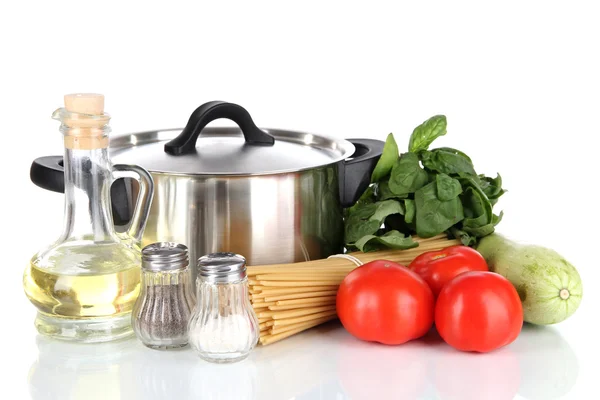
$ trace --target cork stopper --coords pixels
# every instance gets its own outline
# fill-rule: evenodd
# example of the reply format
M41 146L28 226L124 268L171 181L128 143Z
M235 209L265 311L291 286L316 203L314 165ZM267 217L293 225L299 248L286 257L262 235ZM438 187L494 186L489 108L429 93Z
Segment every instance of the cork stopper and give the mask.
M108 147L107 129L105 127L110 118L108 114L104 113L104 95L92 93L73 93L64 96L65 115L62 120L63 124L69 127L68 131L65 135L64 142L66 147L72 149L90 150Z
M92 115L102 115L104 112L104 95L92 93L76 93L74 94L68 94L64 96L64 104L67 111L77 113Z

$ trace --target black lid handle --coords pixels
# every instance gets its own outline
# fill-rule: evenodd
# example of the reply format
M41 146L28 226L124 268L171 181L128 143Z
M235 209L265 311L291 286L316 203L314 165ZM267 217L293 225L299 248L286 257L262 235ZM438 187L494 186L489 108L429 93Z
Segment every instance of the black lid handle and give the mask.
M247 144L254 145L274 145L274 137L258 128L254 123L249 113L243 108L236 104L220 101L212 101L204 104L199 107L192 113L186 126L177 137L165 144L165 152L172 155L180 155L194 152L199 134L205 128L207 124L217 119L224 118L232 120L239 126L243 133Z

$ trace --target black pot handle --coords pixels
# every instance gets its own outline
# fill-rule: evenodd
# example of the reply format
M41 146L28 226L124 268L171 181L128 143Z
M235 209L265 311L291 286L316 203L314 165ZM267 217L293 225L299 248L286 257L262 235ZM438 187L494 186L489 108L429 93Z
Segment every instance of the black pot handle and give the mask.
M30 170L30 180L36 185L44 189L60 193L64 193L64 181L63 156L47 156L35 159L32 164Z
M382 153L384 145L383 141L372 139L348 139L356 148L353 156L340 164L340 182L342 186L340 189L340 196L342 207L350 207L357 201L370 184L372 171L373 171Z
M63 156L46 156L35 159L32 164L30 170L30 179L37 186L47 190L60 193L64 193L64 179ZM131 186L123 179L114 182L111 188L111 199L114 223L119 226L123 226L128 224L132 217L134 206L131 201Z
M254 123L249 113L243 108L236 104L220 101L212 101L204 104L199 107L192 113L186 126L177 137L165 144L164 151L167 153L175 156L194 152L199 134L205 128L207 124L217 119L224 118L232 120L239 126L243 133L247 144L254 145L274 145L274 137L258 128Z

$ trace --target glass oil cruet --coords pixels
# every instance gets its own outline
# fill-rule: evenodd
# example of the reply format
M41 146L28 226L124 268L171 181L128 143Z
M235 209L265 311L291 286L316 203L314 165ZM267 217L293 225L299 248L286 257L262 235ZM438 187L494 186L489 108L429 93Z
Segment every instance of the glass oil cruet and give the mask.
M149 212L153 194L153 181L149 173L141 167L125 165L111 165L108 150L110 128L108 124L110 117L104 110L104 96L97 94L74 94L64 96L65 106L55 111L52 118L61 121L60 131L64 134L64 165L65 211L63 232L56 242L33 256L23 278L24 289L28 298L38 309L35 325L39 333L50 337L79 342L103 342L122 338L133 333L131 323L131 312L140 288L141 251L139 245ZM124 234L117 233L114 228L111 207L110 188L114 180L123 177L131 177L140 181L140 191L128 232Z

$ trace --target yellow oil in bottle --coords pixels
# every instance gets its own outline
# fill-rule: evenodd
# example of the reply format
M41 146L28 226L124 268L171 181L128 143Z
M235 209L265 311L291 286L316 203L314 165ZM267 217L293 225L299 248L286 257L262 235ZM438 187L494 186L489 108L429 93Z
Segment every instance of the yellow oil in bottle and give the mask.
M25 292L29 300L38 308L38 316L35 323L38 331L50 336L61 337L69 336L70 331L74 337L83 341L96 341L90 335L98 334L98 341L102 341L100 334L109 337L131 335L130 315L138 295L140 286L140 263L137 250L116 243L104 245L96 244L92 246L62 246L53 250L50 254L46 253L42 258L34 257L24 274L23 283ZM88 329L91 325L101 329Z

